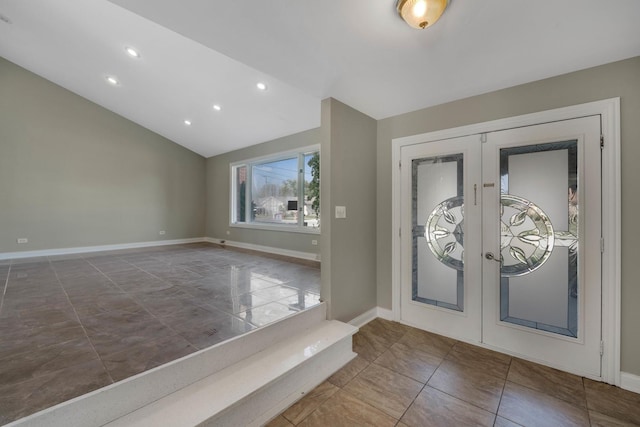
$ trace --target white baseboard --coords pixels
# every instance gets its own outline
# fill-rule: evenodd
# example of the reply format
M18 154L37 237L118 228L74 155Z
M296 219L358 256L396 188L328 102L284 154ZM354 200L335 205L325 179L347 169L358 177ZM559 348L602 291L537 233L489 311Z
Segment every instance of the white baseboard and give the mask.
M305 260L320 261L320 254L302 252L266 246L206 237L192 238L129 243L79 247L38 250L30 251L10 252L0 253L0 260L62 255L69 255L73 254L130 249L180 244L207 242L217 244L223 244L228 246L291 257Z
M202 237L194 238L165 240L119 244L66 248L38 250L31 251L11 252L0 253L0 260L49 256L64 255L83 253L131 249L158 246L193 243L198 243L207 241Z
M634 392L640 394L640 376L625 372L621 372L621 382L620 387L626 390Z
M285 249L248 243L232 241L224 239L205 237L203 241L216 244L223 244L226 246L274 254L306 260L316 261L320 261L320 255L315 253L309 253Z
M365 312L348 322L351 326L361 327L368 323L376 318L381 318L387 320L393 321L393 311L380 307L375 307Z
M394 317L393 312L394 311L380 307L377 307L377 317L379 317L386 320L393 321L394 321Z
M351 325L359 328L363 326L378 317L377 312L377 307L375 307L361 314L348 322Z

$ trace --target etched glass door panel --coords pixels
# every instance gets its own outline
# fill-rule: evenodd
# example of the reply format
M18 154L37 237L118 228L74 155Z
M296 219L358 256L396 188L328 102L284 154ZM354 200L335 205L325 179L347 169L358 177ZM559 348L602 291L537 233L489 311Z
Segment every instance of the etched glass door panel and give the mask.
M407 324L467 342L473 342L517 356L591 378L601 378L600 359L602 285L601 280L601 185L600 116L590 116L467 136L408 145L400 147L399 172L400 207L400 263L398 267L400 274L400 320Z
M412 187L413 191L412 204L413 253L412 268L412 300L463 312L464 288L463 256L464 252L464 207L463 168L464 162L462 153L417 159L412 160Z
M406 146L401 149L401 203L403 207L401 223L401 321L434 332L471 342L479 342L481 338L481 230L481 195L478 187L481 177L481 148L479 135Z
M601 258L600 247L601 231L600 116L592 116L489 133L482 150L483 180L483 342L487 345L568 371L595 378L600 377L601 297Z
M578 204L578 151L577 140L572 140L500 149L500 188L501 198L500 221L500 320L528 327L577 338L578 264L578 231L579 225Z

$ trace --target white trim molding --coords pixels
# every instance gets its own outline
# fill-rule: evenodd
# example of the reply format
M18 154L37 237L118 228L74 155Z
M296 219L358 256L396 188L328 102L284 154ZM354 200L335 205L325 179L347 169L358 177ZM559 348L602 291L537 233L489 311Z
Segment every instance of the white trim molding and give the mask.
M347 323L351 325L359 328L365 325L371 321L378 317L377 314L377 307L373 307L373 308L361 314L348 322Z
M602 337L603 343L602 376L604 381L621 387L621 344L620 339L621 321L621 181L620 97L599 102L604 146L602 152L602 234L604 241L604 248L602 256L602 278L603 282L602 295Z
M394 320L394 318L393 311L391 310L380 307L377 307L377 317L387 320L391 320L390 321Z
M602 235L604 242L604 250L602 256L602 334L603 352L601 381L621 386L620 360L621 266L621 186L620 163L620 97L555 109L416 135L392 139L392 225L390 237L392 244L392 304L393 320L402 321L400 300L401 278L400 241L399 232L401 224L400 205L400 189L401 183L400 164L401 148L412 145L510 129L583 117L599 115L604 143L602 154ZM629 374L625 374L625 382L635 387L636 380L630 380Z
M640 376L625 372L620 373L621 378L620 387L626 390L634 392L640 394Z
M392 310L387 309L380 307L375 307L358 316L348 322L351 326L361 327L373 320L377 318L381 318L387 320L393 320L393 314Z
M103 245L82 247L64 248L50 249L29 251L11 252L0 253L0 260L39 257L49 256L66 255L85 253L131 249L159 246L206 242L204 237L192 238L154 241Z
M11 252L0 253L0 260L65 255L131 249L182 244L197 243L205 242L278 255L294 258L313 261L320 261L320 254L303 252L273 247L240 242L235 242L227 240L207 237L192 238L154 241L103 245L79 247L49 249L29 251Z
M206 237L202 240L207 242L232 247L279 255L294 258L310 261L320 261L320 254L304 252L286 249L241 242L232 241L224 239Z

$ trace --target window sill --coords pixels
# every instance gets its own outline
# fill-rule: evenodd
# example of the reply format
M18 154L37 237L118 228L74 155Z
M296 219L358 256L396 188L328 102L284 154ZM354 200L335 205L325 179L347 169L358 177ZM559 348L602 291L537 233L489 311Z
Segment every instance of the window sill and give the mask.
M256 223L231 223L228 227L237 228L252 229L274 231L280 232L297 233L318 235L322 234L320 228L306 227L279 225L272 225Z

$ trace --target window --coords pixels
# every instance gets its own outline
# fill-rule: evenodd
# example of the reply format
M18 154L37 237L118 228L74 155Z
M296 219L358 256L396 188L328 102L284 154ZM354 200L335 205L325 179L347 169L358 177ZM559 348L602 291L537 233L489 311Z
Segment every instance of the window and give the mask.
M282 153L269 157L231 164L231 225L261 228L276 228L291 231L319 231L320 223L319 213L320 209L319 178L320 154L317 146L294 152Z

